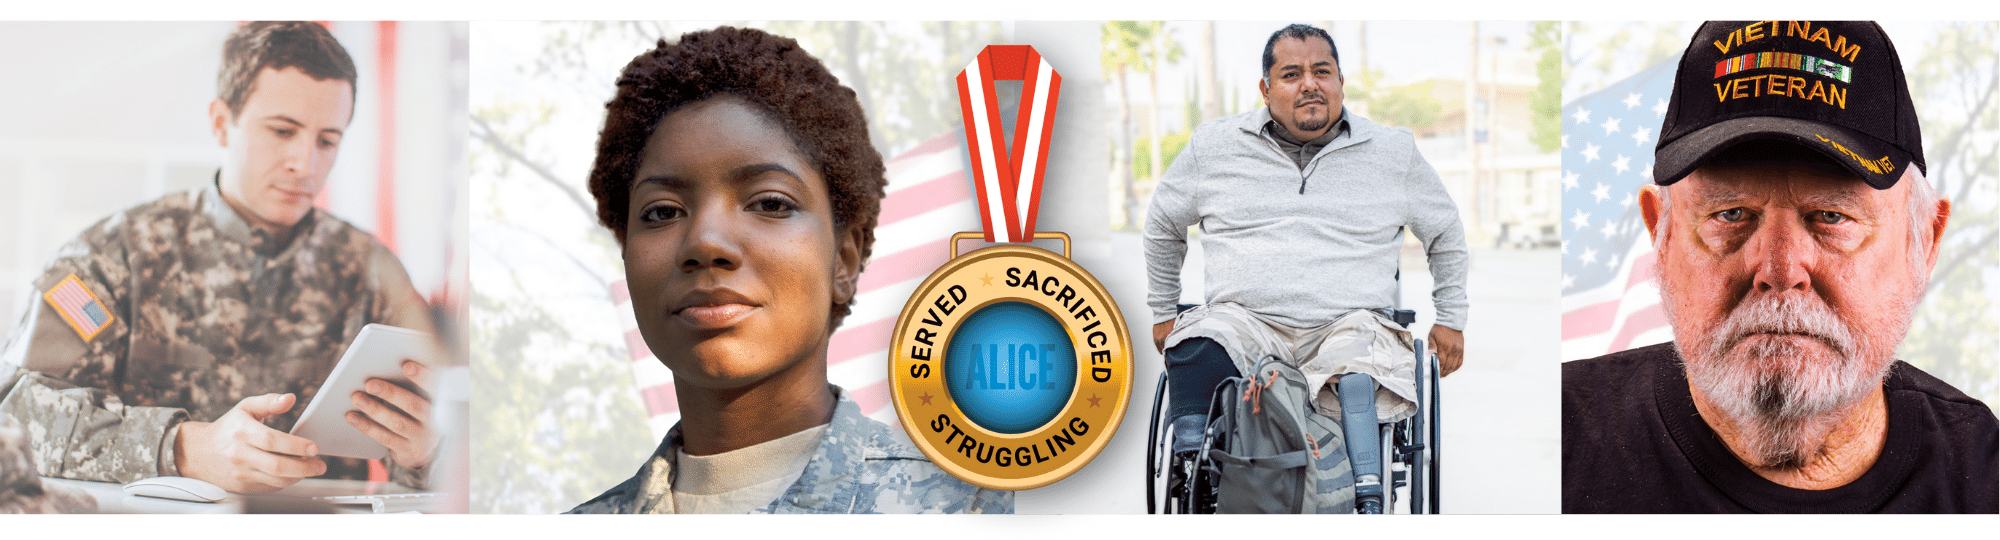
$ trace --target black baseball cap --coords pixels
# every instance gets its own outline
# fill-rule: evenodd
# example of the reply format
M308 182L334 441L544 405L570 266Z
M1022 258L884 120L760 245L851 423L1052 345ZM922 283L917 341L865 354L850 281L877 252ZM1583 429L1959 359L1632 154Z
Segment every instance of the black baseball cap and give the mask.
M1699 28L1681 58L1656 149L1654 179L1660 185L1673 184L1725 149L1749 141L1776 140L1797 144L1822 153L1878 190L1894 186L1910 162L1926 171L1918 121L1899 57L1885 32L1874 22L1766 21L1708 22Z

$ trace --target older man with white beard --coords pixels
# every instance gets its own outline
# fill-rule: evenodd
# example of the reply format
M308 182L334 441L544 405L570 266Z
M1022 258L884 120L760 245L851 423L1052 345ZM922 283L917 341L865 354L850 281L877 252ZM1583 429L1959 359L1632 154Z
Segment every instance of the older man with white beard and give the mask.
M1657 248L1660 292L1677 341L1564 364L1564 512L1996 512L2000 430L1986 405L1894 357L1936 260L1951 204L1936 197L1924 176L1921 137L1899 60L1885 34L1873 23L1764 22L1703 24L1683 56L1656 152L1655 186L1646 186L1638 199Z

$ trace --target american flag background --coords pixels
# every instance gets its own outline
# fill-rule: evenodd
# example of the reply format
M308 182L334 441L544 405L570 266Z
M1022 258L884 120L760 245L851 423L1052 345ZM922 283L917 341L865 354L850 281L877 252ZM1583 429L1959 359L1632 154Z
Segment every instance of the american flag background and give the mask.
M829 381L844 388L869 416L893 426L898 425L887 384L887 355L890 335L905 302L928 274L948 261L951 233L979 229L979 214L965 174L963 136L947 132L887 161L889 185L877 226L873 255L861 275L857 299L851 314L836 331L829 346ZM671 372L649 351L637 329L624 279L614 282L611 292L646 412L655 438L662 438L681 416L674 397Z
M1660 303L1654 272L1655 254L1636 200L1641 187L1652 182L1653 151L1670 96L1678 56L1567 103L1563 108L1563 161L1562 184L1563 224L1561 295L1561 336L1563 360L1583 359L1673 339Z

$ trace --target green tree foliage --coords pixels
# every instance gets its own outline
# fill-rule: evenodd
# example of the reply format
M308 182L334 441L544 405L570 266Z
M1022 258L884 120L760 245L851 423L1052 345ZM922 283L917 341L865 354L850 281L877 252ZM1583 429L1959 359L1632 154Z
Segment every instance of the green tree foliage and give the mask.
M2000 22L1952 22L1929 36L1892 36L1903 39L1929 39L1922 58L1904 58L1905 66L1914 66L1907 75L1923 128L1928 178L1937 186L1939 195L1953 200L1951 219L1940 244L1938 261L1911 329L1898 351L1900 357L2000 410L2000 372L1991 354L1995 331L2000 325L1990 294L1994 289L1994 269L2000 256L2000 212L1995 211L1996 178L2000 178L2000 79L2000 53L1992 45L2000 41Z
M1149 59L1140 51L1143 44L1152 40L1159 24L1134 21L1109 21L1101 27L1101 69L1115 81L1119 120L1114 149L1128 148L1135 138L1132 122L1132 104L1128 82L1128 74L1133 71L1144 71ZM1139 176L1134 173L1134 157L1137 153L1119 151L1112 155L1112 176L1117 179L1122 192L1117 202L1126 218L1123 226L1127 228L1137 227L1139 213L1136 180Z
M470 426L477 465L471 478L471 508L483 513L542 514L563 511L620 482L634 472L656 443L647 425L622 347L580 336L536 303L476 291L473 297L473 397L477 407ZM534 344L570 344L584 353L569 359L528 358ZM474 291L500 284L488 281Z
M471 337L473 403L478 412L471 417L471 439L475 464L470 480L470 508L483 513L550 513L563 511L620 482L635 469L654 444L623 347L601 328L576 325L541 295L548 288L523 277L549 274L516 272L505 257L482 257L481 268L473 275ZM473 112L472 176L493 189L476 190L475 252L516 251L526 244L561 253L567 275L604 294L603 309L612 309L607 295L618 261L614 239L594 222L594 203L582 189L580 175L557 176L544 130L561 105L540 100L534 103L498 102L476 107ZM518 225L522 219L549 212L571 217L572 231L585 230L582 243L553 240L561 233ZM499 189L560 193L558 206L509 207Z
M1643 21L1608 23L1588 23L1568 21L1561 23L1562 81L1571 98L1605 86L1639 71L1676 57L1687 47L1694 26L1683 22Z
M1158 145L1162 152L1162 159L1158 161L1164 166L1170 166L1187 144L1191 137L1191 132L1177 132L1161 137ZM1142 139L1134 142L1132 151L1135 158L1133 164L1135 173L1140 176L1149 176L1154 172L1150 170L1152 141L1148 139Z
M844 83L861 95L864 109L870 119L871 137L885 157L941 134L956 132L961 122L955 78L985 45L1006 43L997 23L866 21L833 22L783 21L767 24L766 30L795 39L829 66L830 70Z
M1375 92L1371 105L1369 118L1383 124L1420 130L1432 127L1438 120L1445 105L1433 96L1435 81L1429 80Z
M1197 82L1191 77L1186 86L1184 94L1184 105L1183 109L1181 131L1191 131L1201 123L1203 118L1198 91Z
M1530 93L1529 102L1532 130L1529 138L1539 151L1548 152L1557 150L1560 144L1561 132L1561 112L1562 98L1561 87L1564 76L1560 49L1561 41L1561 27L1558 21L1539 21L1532 24L1530 50L1541 50L1537 64L1538 86Z
M1383 125L1421 130L1433 126L1439 119L1446 105L1435 97L1435 81L1431 80L1395 87L1389 87L1380 82L1384 78L1379 68L1349 69L1343 88L1347 102L1368 104L1366 117Z

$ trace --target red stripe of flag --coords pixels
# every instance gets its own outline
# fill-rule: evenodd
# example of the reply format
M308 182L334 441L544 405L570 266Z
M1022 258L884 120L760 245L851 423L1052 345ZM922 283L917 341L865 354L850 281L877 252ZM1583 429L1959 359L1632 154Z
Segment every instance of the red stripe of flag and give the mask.
M887 384L887 380L882 380L849 391L850 397L855 400L864 414L871 414L885 405L889 402L890 394Z
M1620 351L1627 350L1632 342L1639 334L1659 328L1667 326L1667 319L1661 306L1657 304L1642 309L1631 314L1626 319L1626 323L1610 346L1609 351Z
M631 361L639 361L653 356L644 340L643 336L637 328L633 328L624 332L624 338L630 352Z
M861 291L866 292L928 274L944 264L949 259L946 255L946 250L950 243L949 238L942 238L871 260L859 281Z
M971 194L966 188L965 176L962 171L954 171L891 194L883 200L877 226L882 227L970 198Z
M84 295L79 294L80 286L74 281L65 280L56 290L56 295L59 302L66 306L73 306L78 305L86 301Z
M1562 341L1602 333L1610 330L1617 317L1617 311L1622 299L1616 299L1565 311L1562 315ZM1657 252L1648 252L1633 261L1630 269L1626 274L1628 280L1623 290L1629 290L1641 284L1652 281L1657 263ZM1633 327L1629 320L1625 331L1630 332ZM1612 351L1623 350L1623 347L1613 347ZM1641 327L1639 331L1651 330L1649 327ZM1626 336L1629 344L1630 335L1620 334ZM1631 315L1635 317L1643 311Z
M621 305L630 302L630 293L627 281L623 279L618 279L611 286L611 294L614 305Z
M64 281L52 292L59 305L66 306L73 304L75 300L73 295L74 283L69 281Z
M1567 311L1562 314L1562 341L1606 332L1612 327L1620 301L1612 300Z
M640 389L640 393L649 413L649 417L678 412L678 404L674 391L673 383L662 383L657 385Z
M1626 289L1628 290L1640 284L1652 281L1655 275L1655 269L1657 262L1657 252L1650 251L1632 262L1632 267L1627 274L1628 278Z
M94 333L101 325L82 308L95 301L82 291L82 287L76 281L65 281L55 292L59 305L66 314L88 333Z
M887 349L896 319L892 318L885 318L855 326L850 326L840 330L832 337L829 349L830 365L837 365L845 361L870 353Z
M900 156L890 161L890 168L894 169L896 165L927 154L960 150L951 134L946 134L935 137L918 145Z

